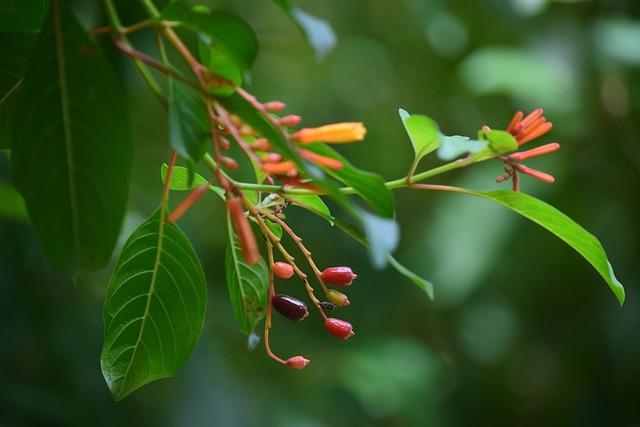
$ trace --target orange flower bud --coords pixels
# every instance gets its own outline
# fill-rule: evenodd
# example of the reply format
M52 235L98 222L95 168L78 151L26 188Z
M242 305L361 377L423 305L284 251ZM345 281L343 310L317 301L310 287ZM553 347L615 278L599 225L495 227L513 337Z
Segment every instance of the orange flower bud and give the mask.
M539 156L553 152L559 149L560 145L557 143L550 143L522 152L518 152L510 155L506 159L512 162L520 162L530 158Z
M302 117L298 115L288 115L281 118L280 118L279 122L282 126L293 127L298 125L302 121Z
M283 110L286 106L286 104L280 101L269 101L264 104L264 107L268 112L277 113Z
M262 170L270 174L277 174L296 175L297 171L295 163L292 161L285 161L278 163L266 163L261 166Z
M361 122L345 122L327 125L315 128L304 128L292 135L291 139L304 144L320 141L331 143L343 143L363 140L367 130Z
M329 169L335 170L339 170L344 166L342 162L336 159L318 154L309 150L304 149L300 149L298 152L301 157L314 163L325 167Z
M551 175L537 170L532 169L524 165L518 164L513 166L519 171L534 178L547 183L551 183L555 182L555 178Z
M249 144L250 148L255 151L267 151L271 149L271 145L267 139L263 138L259 138L253 142Z
M236 160L230 157L224 156L220 156L220 163L226 168L230 170L236 170L240 167L239 166Z
M209 184L203 184L192 191L189 196L182 201L168 216L166 220L169 223L173 223L179 219L188 209L188 208L204 194L205 194L209 187Z
M252 265L259 262L260 258L257 243L249 222L248 218L244 215L242 199L238 196L227 201L227 208L231 216L232 221L245 262L249 265Z

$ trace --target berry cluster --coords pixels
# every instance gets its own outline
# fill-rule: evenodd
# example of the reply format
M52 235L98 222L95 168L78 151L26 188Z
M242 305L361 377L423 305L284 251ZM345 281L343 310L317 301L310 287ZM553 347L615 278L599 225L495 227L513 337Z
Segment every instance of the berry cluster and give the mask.
M329 301L319 301L314 294L305 275L300 275L310 296L324 320L324 325L328 332L338 338L345 340L354 335L352 325L348 322L337 318L327 317L324 310L334 310L339 307L346 306L350 303L346 295L334 289L327 288L326 284L345 287L351 285L356 276L350 267L341 266L327 268L317 277ZM282 294L275 294L272 280L270 284L269 297L269 304L267 308L267 317L265 331L265 342L269 356L287 366L300 369L308 364L309 360L301 356L297 356L284 360L279 358L271 351L268 340L268 333L271 326L271 307L284 317L293 321L301 321L310 315L304 302L290 296ZM283 279L291 278L298 268L284 262L274 262L271 269L273 275ZM313 269L317 270L313 264Z

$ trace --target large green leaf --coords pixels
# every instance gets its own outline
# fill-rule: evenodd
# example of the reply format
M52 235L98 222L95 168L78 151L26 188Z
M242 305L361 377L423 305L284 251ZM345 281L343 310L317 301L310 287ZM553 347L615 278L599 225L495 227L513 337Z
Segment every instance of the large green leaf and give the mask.
M170 78L169 87L169 138L171 146L176 150L178 154L196 164L200 161L211 143L210 123L204 99L192 89Z
M329 22L312 15L297 7L292 5L288 0L271 0L284 10L287 15L298 27L304 35L312 48L318 61L323 60L328 54L332 52L336 45L337 39L335 34Z
M0 0L0 32L5 31L37 31L41 26L49 8L50 0Z
M154 380L171 376L178 372L189 358L202 329L206 302L206 290L204 276L200 263L188 239L176 225L162 222L159 208L130 236L123 248L108 286L103 312L105 327L105 338L101 356L102 373L115 400L120 400L138 388Z
M11 132L13 112L20 84L26 68L27 58L36 37L36 33L16 32L0 32L0 149L10 148L11 142Z
M65 5L53 8L31 51L14 116L12 158L15 184L25 199L29 214L48 259L54 268L72 275L101 268L108 262L118 236L127 201L133 154L132 139L123 90L112 68Z
M202 41L217 48L217 54L226 54L230 60L234 61L239 70L244 71L248 70L256 58L258 47L257 38L251 27L238 17L222 11L211 11L203 6L191 6L183 1L169 3L162 13L161 19L179 22L184 26L199 33Z
M480 192L459 188L452 190L491 200L509 208L545 228L568 244L587 260L605 280L615 295L621 305L625 298L625 292L622 284L616 279L612 267L600 242L590 233L563 213L542 201L523 193L503 190L484 192Z
M226 254L226 277L231 300L238 325L241 331L246 334L251 334L257 323L266 315L266 309L269 279L269 269L263 258L258 262L250 266L245 262L230 220L228 219L229 236Z

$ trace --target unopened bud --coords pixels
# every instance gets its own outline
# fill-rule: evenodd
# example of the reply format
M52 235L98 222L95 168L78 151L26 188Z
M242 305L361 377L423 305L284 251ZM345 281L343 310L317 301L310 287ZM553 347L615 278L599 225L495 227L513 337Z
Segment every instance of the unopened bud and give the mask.
M301 123L302 119L302 117L298 115L292 115L286 115L279 119L279 123L283 126L290 127L294 127Z
M303 144L321 141L328 143L343 143L363 140L366 133L366 129L362 123L356 122L347 122L343 123L331 124L315 128L304 128L292 135L292 140L296 141Z
M285 108L286 108L286 104L280 101L270 101L264 104L266 111L274 113L277 113L281 111Z
M271 145L267 139L263 138L258 138L253 142L249 144L250 148L254 151L267 151L271 149Z
M357 276L350 267L342 266L334 267L328 268L323 271L321 275L322 280L330 284L338 286L350 286L352 282Z
M279 277L285 279L287 279L293 276L294 272L293 266L287 263L281 262L275 262L273 268L274 274Z
M236 160L230 157L224 156L220 156L220 163L226 168L230 170L236 170L240 167L239 166Z
M286 366L297 369L302 369L311 362L310 361L310 360L304 358L304 357L300 356L296 356L290 358L285 362Z
M340 339L345 340L350 337L355 335L352 329L352 325L348 322L335 318L326 318L324 324L326 329L333 335Z
M338 307L348 306L350 303L347 296L344 294L335 290L331 289L326 294L327 298Z

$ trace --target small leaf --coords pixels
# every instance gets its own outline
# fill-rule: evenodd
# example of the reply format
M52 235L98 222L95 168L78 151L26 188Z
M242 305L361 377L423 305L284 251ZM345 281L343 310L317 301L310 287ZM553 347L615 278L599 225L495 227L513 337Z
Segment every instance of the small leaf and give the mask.
M437 155L441 160L450 161L460 157L465 154L470 153L479 153L490 143L486 141L473 140L468 137L456 135L452 136L448 136L439 133L440 146L437 151Z
M229 236L226 254L225 270L229 292L237 323L241 331L248 335L252 333L256 325L266 314L267 297L269 278L269 269L264 259L260 258L259 262L250 266L245 262L229 217L228 218L228 226Z
M23 78L27 63L27 59L36 38L36 33L18 32L9 31L0 33L0 149L8 149L11 145L13 112L22 78Z
M488 141L489 143L484 149L475 153L472 161L477 162L486 160L514 152L518 150L518 143L514 136L505 131L497 130L481 130L479 133L479 139L482 141Z
M479 192L458 188L456 191L494 201L512 210L545 228L565 242L586 259L606 281L622 306L625 298L625 292L623 286L616 278L610 263L600 242L591 234L563 213L542 201L523 193L503 190L486 192Z
M292 202L292 204L299 206L319 214L325 218L331 218L331 214L328 207L321 198L317 195L313 194L307 195L287 195L286 198Z
M437 123L429 117L422 115L412 115L400 108L399 113L401 118L412 143L415 155L415 160L418 161L425 156L438 148L440 144L439 132Z
M388 258L397 245L399 240L399 234L400 230L398 224L394 219L384 218L360 209L360 215L364 228L365 235L367 239L370 256L373 266L379 269L383 268L387 263Z
M189 173L187 167L174 166L171 176L171 181L168 186L172 190L192 190L200 186L208 183L207 180L197 173L196 172L189 186ZM209 189L213 191L225 201L225 191L221 188L210 184ZM163 184L166 180L166 176L168 168L167 164L163 164L161 171L161 177Z
M410 279L421 289L426 293L431 300L435 299L434 298L434 289L432 283L424 279L412 272L402 265L393 257L389 254L388 259L389 263L400 273L406 277Z
M192 7L183 1L169 3L162 13L161 19L169 21L177 21L187 28L200 34L200 40L209 45L216 47L218 53L223 53L228 58L232 59L240 71L245 71L249 69L256 58L258 47L258 41L251 27L241 19L231 14L220 11L209 11L205 6L196 6Z
M280 6L290 19L295 22L309 43L313 50L317 61L321 61L325 59L328 54L332 52L335 47L337 42L337 38L330 24L325 20L312 15L299 8L292 6L288 0L271 0L279 6Z
M192 89L170 78L169 87L169 137L171 146L183 157L196 164L200 161L210 144L210 123L204 99Z
M385 185L384 179L380 176L374 173L361 170L355 167L332 148L323 143L305 144L305 148L314 152L340 161L344 166L338 170L326 170L326 173L338 179L342 182L352 187L363 199L367 201L378 214L386 218L392 218L395 214L395 200L392 192Z
M133 155L132 134L125 106L125 97L118 77L97 46L92 42L63 2L54 2L49 15L32 48L14 113L12 149L13 176L16 187L24 197L31 220L48 259L54 269L73 275L102 268L109 260L117 239L127 203Z
M0 32L7 31L35 31L39 30L43 23L50 5L50 0L0 0Z
M105 339L101 355L102 373L115 400L120 400L138 388L152 381L176 374L190 357L203 325L206 301L206 290L204 276L200 263L188 239L176 225L163 222L159 208L131 234L123 248L108 286L103 312L105 327Z

